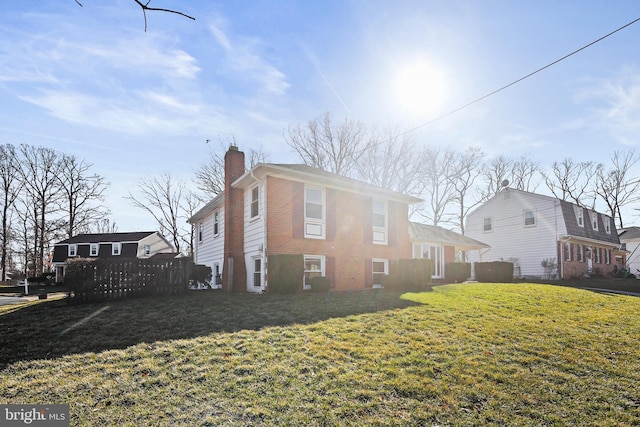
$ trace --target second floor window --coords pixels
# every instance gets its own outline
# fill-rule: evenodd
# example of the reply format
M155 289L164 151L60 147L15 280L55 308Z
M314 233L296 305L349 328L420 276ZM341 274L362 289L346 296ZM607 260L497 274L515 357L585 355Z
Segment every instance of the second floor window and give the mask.
M68 249L68 256L71 257L75 257L77 254L77 244L69 244Z
M90 246L90 256L97 256L99 251L99 244L95 243L91 243Z
M323 239L325 236L325 194L322 189L310 187L305 187L305 206L304 210L305 222L305 237L312 238Z
M260 187L256 186L251 189L251 213L250 217L253 218L257 217L259 214L259 188Z
M387 204L382 201L373 201L372 206L372 215L373 237L373 243L382 244L387 244Z
M203 238L203 223L201 222L199 222L198 227L198 241L201 242L202 242Z
M524 214L524 225L527 226L533 226L537 223L536 222L535 214L533 210L526 210Z
M487 232L492 231L492 220L489 216L488 218L484 218L483 223L483 231Z
M219 212L218 210L214 212L213 221L213 229L214 235L218 235L219 233Z
M119 256L121 253L121 243L117 242L119 243L112 243L112 255L117 256Z
M144 250L145 256L149 256L151 253L151 245L148 244L144 246Z

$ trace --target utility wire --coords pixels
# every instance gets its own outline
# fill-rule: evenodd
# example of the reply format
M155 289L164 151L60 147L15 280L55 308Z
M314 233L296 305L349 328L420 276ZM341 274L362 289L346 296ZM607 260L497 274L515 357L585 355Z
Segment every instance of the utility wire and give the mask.
M401 136L415 131L451 115L500 92L536 74L568 58L626 28L639 21L640 21L640 18L637 18L632 21L601 37L562 57L526 75L481 97L426 122L407 131L400 135Z

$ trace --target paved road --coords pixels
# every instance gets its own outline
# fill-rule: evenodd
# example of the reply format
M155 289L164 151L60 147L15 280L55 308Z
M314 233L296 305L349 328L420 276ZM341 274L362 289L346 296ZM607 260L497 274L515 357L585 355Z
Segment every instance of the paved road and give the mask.
M5 305L12 305L25 303L36 300L38 299L38 295L18 296L12 296L8 294L3 294L5 295L0 295L0 306ZM66 293L60 292L54 293L49 293L47 299L58 299L66 297Z

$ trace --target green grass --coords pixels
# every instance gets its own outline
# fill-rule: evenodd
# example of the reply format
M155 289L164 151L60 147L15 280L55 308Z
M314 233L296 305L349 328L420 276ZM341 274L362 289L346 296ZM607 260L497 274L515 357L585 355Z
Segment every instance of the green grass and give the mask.
M71 425L189 425L461 425L573 425L596 426L640 425L640 345L639 298L607 295L564 287L528 284L465 284L435 287L433 292L404 295L382 292L287 296L204 293L176 298L141 299L107 304L67 305L60 301L42 302L0 311L1 343L0 403L70 403Z

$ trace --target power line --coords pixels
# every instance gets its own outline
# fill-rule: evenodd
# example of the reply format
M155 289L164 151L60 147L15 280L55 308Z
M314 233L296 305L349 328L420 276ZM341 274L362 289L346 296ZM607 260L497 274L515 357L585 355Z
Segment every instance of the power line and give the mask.
M413 132L451 115L481 101L506 89L542 71L576 54L622 30L632 25L640 20L640 18L637 18L632 21L601 37L548 64L520 78L489 93L450 111L413 128L401 134L400 136Z

